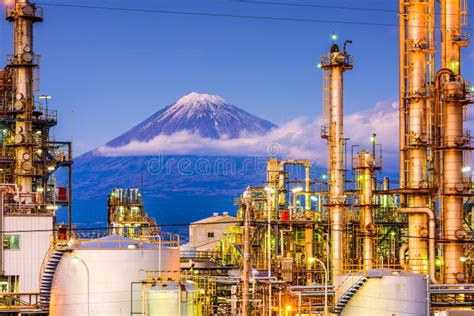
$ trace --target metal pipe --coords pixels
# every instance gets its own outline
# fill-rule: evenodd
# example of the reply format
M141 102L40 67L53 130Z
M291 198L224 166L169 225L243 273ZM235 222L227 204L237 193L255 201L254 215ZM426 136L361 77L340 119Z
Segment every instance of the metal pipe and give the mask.
M406 128L406 111L405 102L406 80L405 78L406 74L406 44L405 11L405 1L399 1L399 139L400 155L399 159L400 177L400 188L405 188L406 184L405 154L406 146L405 148ZM405 196L400 194L400 202L403 206L405 203Z
M429 275L432 283L438 284L439 282L436 277L435 258L436 260L436 217L435 213L432 209L425 207L420 208L400 208L400 213L405 214L424 214L428 216L429 222L428 224L429 228L428 232L429 246L429 255L428 259L429 271ZM415 239L411 236L409 236L409 239Z
M243 207L244 215L244 250L243 257L242 286L242 316L249 316L249 306L248 302L249 296L249 281L250 247L250 215L249 217L250 210L251 198L251 194L247 189L244 193L244 209Z
M360 192L360 201L362 213L361 216L361 229L364 235L363 240L363 262L364 270L372 269L373 265L373 240L372 235L374 227L372 213L373 181L372 183L374 169L375 165L374 156L364 150L359 153L359 164L357 167L360 171L359 177L362 179L358 179L361 185Z
M404 270L406 267L406 259L405 261L406 256L406 252L408 249L408 245L405 243L404 243L400 246L399 253L399 259L400 265Z

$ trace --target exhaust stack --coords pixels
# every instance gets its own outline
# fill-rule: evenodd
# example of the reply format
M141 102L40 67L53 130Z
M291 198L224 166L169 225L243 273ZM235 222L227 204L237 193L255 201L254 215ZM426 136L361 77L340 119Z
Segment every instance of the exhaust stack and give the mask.
M325 80L324 109L327 114L328 121L328 125L322 128L322 137L327 139L329 148L329 159L328 163L329 179L329 195L331 230L331 255L333 279L342 272L343 254L343 238L345 197L344 190L344 149L343 120L343 73L347 70L352 70L352 57L346 52L345 45L351 41L347 41L344 45L344 49L341 53L337 44L333 44L329 54L322 56L321 63L321 67L324 71Z

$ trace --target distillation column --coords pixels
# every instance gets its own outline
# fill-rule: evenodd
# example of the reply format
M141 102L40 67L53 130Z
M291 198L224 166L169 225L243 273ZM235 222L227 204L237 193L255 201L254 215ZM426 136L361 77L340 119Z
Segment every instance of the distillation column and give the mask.
M13 108L13 112L16 116L15 139L16 148L15 163L15 173L17 177L17 183L21 193L32 193L33 169L33 152L32 148L33 144L32 133L32 116L34 108L34 102L33 71L37 64L37 59L33 49L33 23L38 22L42 22L42 16L40 11L32 4L27 0L19 0L15 2L14 10L7 10L7 20L14 23L14 54L9 65L14 71L14 84L16 93Z
M400 169L401 175L401 189L407 189L408 195L403 199L409 208L418 209L428 206L429 201L429 182L427 161L428 157L428 143L429 139L428 132L428 107L430 95L430 89L426 79L431 76L433 47L432 42L434 27L432 20L434 9L434 0L425 1L421 0L411 1L401 0L400 4L401 16L400 35L406 37L400 39L401 61L401 113L400 129L403 133L401 143L402 156ZM426 214L414 213L409 215L408 228L409 267L415 272L426 273L428 258L426 238L428 234L427 224L428 220Z
M331 255L333 279L342 272L343 264L343 250L344 208L345 203L344 184L344 147L343 124L343 71L352 69L351 57L346 51L340 52L338 45L333 44L330 53L322 57L321 63L321 67L326 73L326 78L324 79L329 81L328 89L329 97L324 100L330 103L324 105L329 108L328 144L329 146L329 198L330 210L331 232Z
M464 238L463 217L463 194L468 192L463 180L463 150L462 146L468 143L468 139L464 135L463 109L465 104L464 82L455 76L460 74L461 59L460 48L468 45L461 31L462 17L461 0L441 0L441 30L442 34L441 53L441 68L452 70L452 74L442 85L442 93L441 107L442 119L442 175L442 192L443 238L446 242L443 247L444 267L444 283L457 283L463 281L463 265L459 258L463 255L463 245L459 242Z
M364 149L358 153L358 163L357 167L360 196L361 219L360 224L363 235L363 267L365 271L373 268L373 236L374 226L372 213L373 181L373 177L375 165L374 156Z

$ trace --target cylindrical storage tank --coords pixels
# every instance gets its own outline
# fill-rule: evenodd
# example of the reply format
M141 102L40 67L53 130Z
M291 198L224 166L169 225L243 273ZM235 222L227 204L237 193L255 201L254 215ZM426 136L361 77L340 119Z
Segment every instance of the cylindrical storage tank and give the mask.
M79 244L71 251L65 252L58 265L55 272L51 290L50 315L66 315L70 316L95 315L128 315L132 313L142 313L142 290L140 282L145 276L143 271L163 271L159 277L175 280L179 280L179 248L160 248L157 244L142 242L133 239L114 235L106 237Z
M146 294L147 298L147 306L148 306L146 315L179 316L181 307L180 304L180 294L181 290L178 282L166 282L157 285L149 289Z
M196 294L196 287L192 284L185 283L184 286L185 291L186 292L182 293L181 302L182 310L184 310L186 316L192 316L197 314L196 306L195 302Z
M355 293L350 299L343 310L342 315L359 316L373 316L386 315L409 316L417 315L424 316L428 314L427 309L428 301L427 284L427 279L424 275L408 272L383 269L385 270L370 270L366 281Z
M147 300L147 312L144 314L151 316L157 315L164 316L195 316L197 311L195 303L196 293L195 285L186 283L182 284L175 282L163 282L149 289L146 294Z

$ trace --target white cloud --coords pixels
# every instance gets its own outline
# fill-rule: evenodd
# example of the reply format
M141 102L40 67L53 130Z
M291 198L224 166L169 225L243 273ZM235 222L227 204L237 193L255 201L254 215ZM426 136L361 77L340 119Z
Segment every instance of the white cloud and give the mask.
M234 139L218 139L204 138L194 133L183 131L170 135L160 135L147 142L134 141L122 147L101 147L96 150L96 154L108 156L173 155L183 155L187 154L198 155L258 156L276 155L288 158L311 159L320 164L327 160L327 148L326 141L320 138L320 127L326 122L320 116L312 119L304 118L298 118L290 121L273 130L265 135L249 135ZM370 110L345 115L345 136L351 139L348 149L349 155L351 144L359 144L362 148L370 146L370 137L372 133L377 133L377 143L383 143L384 155L384 160L393 163L398 163L398 102L379 102ZM394 169L398 169L398 164Z

